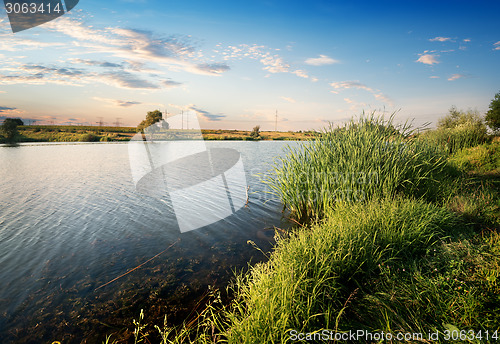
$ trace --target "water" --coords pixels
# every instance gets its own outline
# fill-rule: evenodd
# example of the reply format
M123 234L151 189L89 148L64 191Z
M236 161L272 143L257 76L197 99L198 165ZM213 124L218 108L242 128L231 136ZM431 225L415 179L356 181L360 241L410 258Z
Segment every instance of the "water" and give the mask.
M280 204L274 200L268 201L262 184L256 174L267 171L275 156L281 155L286 142L209 142L207 148L232 148L241 152L249 189L249 204L230 217L199 229L181 234L171 204L162 200L137 192L131 176L127 144L35 144L0 148L0 337L3 343L33 343L58 340L65 343L102 342L103 333L123 330L143 307L152 317L167 314L178 323L189 315L196 303L206 295L207 286L223 287L236 270L244 269L248 263L264 260L264 255L246 242L250 240L266 251L272 246L272 226L286 226L282 217ZM141 267L107 285L111 281L145 262Z

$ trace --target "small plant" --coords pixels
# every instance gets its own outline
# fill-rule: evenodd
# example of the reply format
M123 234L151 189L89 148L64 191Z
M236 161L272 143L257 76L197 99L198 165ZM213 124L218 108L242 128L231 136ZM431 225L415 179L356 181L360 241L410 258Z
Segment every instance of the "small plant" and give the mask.
M147 335L148 334L143 334L142 332L146 327L146 325L143 325L142 322L144 319L144 313L142 309L139 316L139 320L133 320L133 323L135 327L134 332L134 344L136 344L142 342L143 340Z

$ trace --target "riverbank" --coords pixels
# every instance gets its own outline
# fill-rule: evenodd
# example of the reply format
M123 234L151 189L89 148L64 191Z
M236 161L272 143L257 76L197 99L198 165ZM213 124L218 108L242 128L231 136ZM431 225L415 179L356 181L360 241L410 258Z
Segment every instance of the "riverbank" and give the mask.
M404 132L395 133L391 124L371 118L364 122L351 123L343 130L330 130L318 142L312 143L307 151L292 150L276 169L276 179L269 180L276 193L301 225L286 235L278 236L277 244L268 262L255 265L247 274L239 275L232 286L234 298L231 303L221 304L215 295L212 303L181 326L135 323L136 338L161 343L208 343L224 341L230 343L287 343L302 339L314 342L344 338L345 334L362 333L353 340L366 343L380 340L381 333L390 334L392 339L405 338L410 342L446 342L454 338L469 343L500 340L500 187L500 137L490 137L475 147L459 146L455 139L453 152L445 145L438 144L427 135L411 136ZM361 199L332 198L334 191L347 186L357 188L365 197ZM320 179L333 175L335 171L344 171L344 177L356 175L355 179ZM355 172L375 173L379 177L368 182Z
M29 126L18 126L19 134L16 139L17 143L30 142L111 142L129 141L137 132L136 127L108 127L86 126L69 126L47 125L33 125ZM205 140L256 140L250 135L252 131L230 130L202 130L202 135ZM315 137L317 133L313 131L286 132L262 131L257 140L307 140ZM0 143L2 143L2 137L0 137Z

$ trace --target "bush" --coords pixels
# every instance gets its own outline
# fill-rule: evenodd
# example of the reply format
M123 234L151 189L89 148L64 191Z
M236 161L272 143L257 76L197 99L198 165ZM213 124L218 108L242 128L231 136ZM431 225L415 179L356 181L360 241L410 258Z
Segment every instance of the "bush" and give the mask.
M473 170L477 172L491 172L500 171L500 140L496 139L491 143L465 149L456 153L451 157L451 161L457 164L458 167L464 170Z
M86 133L81 135L79 141L82 142L98 142L100 139L100 137L90 133Z
M18 119L6 118L3 123L0 127L0 131L3 135L6 142L11 143L15 142L17 137L19 133L17 128L19 124L20 119Z
M250 137L254 140L256 140L261 139L260 132L260 126L258 125L256 126L255 126L250 134Z
M470 111L464 112L452 107L449 114L438 121L438 126L436 130L430 131L422 135L422 139L427 140L434 144L442 146L447 150L450 155L464 148L474 147L487 141L488 139L486 126L477 112Z

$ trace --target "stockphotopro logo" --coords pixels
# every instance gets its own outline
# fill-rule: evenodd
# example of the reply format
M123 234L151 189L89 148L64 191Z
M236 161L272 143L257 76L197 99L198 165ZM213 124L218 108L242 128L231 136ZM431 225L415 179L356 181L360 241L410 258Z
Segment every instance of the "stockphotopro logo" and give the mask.
M172 205L181 232L191 231L209 225L232 215L245 206L247 199L247 186L245 172L240 152L234 149L226 148L216 148L208 149L203 139L197 116L195 112L188 112L168 118L168 122L163 120L146 128L143 133L136 134L128 144L129 157L132 176L136 189L140 193Z
M78 4L79 0L30 0L26 1L18 0L4 0L5 8L9 18L10 23L13 33L29 29L53 20L63 15L73 9Z

